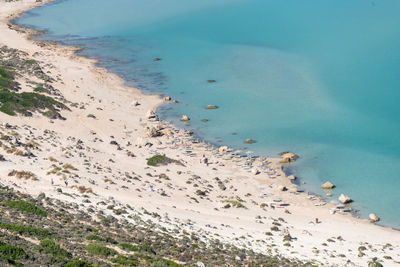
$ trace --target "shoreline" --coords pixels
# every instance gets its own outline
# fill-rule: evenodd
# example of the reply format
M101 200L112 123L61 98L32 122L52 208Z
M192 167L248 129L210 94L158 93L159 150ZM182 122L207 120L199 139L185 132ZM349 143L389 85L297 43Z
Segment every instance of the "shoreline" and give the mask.
M327 207L317 207L312 204L321 204L322 206L322 201L318 200L319 197L311 195L307 193L298 194L295 186L291 185L289 180L282 171L276 170L279 174L275 180L271 181L271 178L268 179L265 174L253 175L242 170L238 171L243 176L247 176L246 178L250 180L248 183L257 183L261 184L253 186L256 187L266 186L264 187L272 186L270 191L277 196L273 198L282 198L281 202L289 203L290 206L295 203L290 203L290 200L295 201L295 202L301 200L305 203L296 203L300 205L298 208L302 207L317 214L318 218L322 217L322 226L327 221L329 216L333 220L336 218L342 218L337 220L341 222L341 223L351 225L352 223L366 226L369 229L375 228L380 229L379 231L391 233L400 234L394 229L389 227L373 225L363 219L352 217L346 216L330 215L328 213L330 209L334 208L335 205L328 203L323 204ZM50 43L45 42L47 41L37 41L31 40L26 36L27 33L19 33L25 36L21 38L28 38L26 42L31 42L34 47L36 44L41 42L45 43L44 49L53 49L55 53L66 52L74 54L73 58L76 62L80 62L85 61L86 64L92 64L91 68L91 72L97 74L97 77L102 76L107 76L107 78L102 78L106 80L111 79L115 83L116 87L119 87L118 91L125 91L126 95L132 96L132 102L136 98L146 102L145 106L150 109L146 110L155 110L160 105L164 103L160 97L156 95L143 95L138 89L126 86L125 85L125 81L119 76L117 74L111 73L105 68L96 66L100 59L96 59L83 57L76 54L79 49L75 47L70 46L66 47L61 47L56 44ZM230 176L231 175L236 172L231 171L235 168L233 163L228 160L224 161L220 160L224 166L222 166L217 164L214 166L218 166L218 169L226 169ZM167 123L162 121L160 122L145 122L150 126L158 124L162 124L171 131L175 131L182 132L180 129L170 125ZM280 160L275 158L273 159L268 159L275 170L279 169L277 161ZM289 192L279 192L278 186L287 186ZM32 6L28 6L30 10L34 6L45 4L52 2L52 0L50 0L43 3L32 3ZM14 15L8 22L10 23L26 11L22 11L17 14L19 15ZM310 224L302 222L303 225L296 228L302 229L306 229L305 225ZM300 212L299 218L303 217L304 222L304 212ZM205 167L202 165L198 166L196 165L196 169L201 169ZM180 155L180 158L184 158L184 160L188 160L185 155ZM2 121L5 116L2 113L0 117ZM216 221L224 221L227 219L221 218ZM30 121L24 118L23 121L27 123ZM198 218L202 221L208 222L203 218ZM36 31L33 29L27 29L26 31ZM7 119L12 122L13 118L11 117ZM128 202L127 197L121 198L124 199ZM300 237L300 232L295 235ZM293 192L293 196L289 196L291 192ZM307 199L311 197L315 199L313 200ZM395 237L395 240L400 241L399 236L397 240ZM142 116L139 116L141 120L143 117L143 113ZM315 200L319 201L319 203L315 203ZM308 215L306 221L310 219ZM141 112L145 111L142 108ZM18 28L22 26L17 25ZM327 213L328 215L321 215ZM356 229L358 227L353 225ZM291 229L293 228L290 226L288 227ZM259 203L259 200L255 201ZM62 129L66 127L61 127ZM270 207L272 205L269 203ZM139 121L138 123L143 122ZM216 161L218 161L219 157ZM253 191L256 189L252 189ZM208 205L204 205L207 207ZM1 38L0 41L1 44Z
M100 64L103 60L102 58L78 54L81 52L90 48L67 44L63 41L55 40L36 40L32 37L41 37L47 34L47 30L40 30L23 25L15 23L15 20L22 16L27 11L31 9L28 9L19 13L9 20L9 22L12 26L17 28L16 31L22 30L22 32L29 31L27 39L33 42L42 42L46 44L50 44L57 47L61 44L65 47L69 47L74 54L78 57L85 58L93 62L93 67L105 71L106 75L114 75L121 80L121 84L129 90L137 90L142 96L154 96L159 97L159 103L155 105L152 109L156 114L159 107L168 103L163 100L164 94L156 94L151 92L145 93L135 87L127 85L125 79L115 72L113 72L106 67L100 66ZM327 203L331 204L326 196L314 192L310 192L306 190L301 189L299 193L309 196L313 196L319 198ZM198 135L194 132L192 136L200 140L200 142L209 144L216 150L219 148L217 144L210 142ZM369 220L368 218L362 218L357 216L359 210L352 210L347 214L351 214L354 219L362 221ZM44 0L46 1L32 9L49 4L54 4L59 1L64 1L62 0ZM160 120L164 123L167 123L170 127L185 131L186 129L172 123ZM274 157L267 157L261 156L267 159L272 160L275 165L279 166L279 160L282 158ZM297 176L293 172L289 175L282 169L279 173L285 180L291 175ZM390 226L375 224L377 226L394 230L400 232L400 227L399 229ZM302 186L298 183L293 182L292 185L296 187L300 187ZM330 199L330 201L335 201L339 203L333 205L331 208L335 205L341 205L337 199ZM290 164L284 167L290 171ZM232 149L228 144L223 144L219 146L227 146ZM282 186L288 186L285 182Z

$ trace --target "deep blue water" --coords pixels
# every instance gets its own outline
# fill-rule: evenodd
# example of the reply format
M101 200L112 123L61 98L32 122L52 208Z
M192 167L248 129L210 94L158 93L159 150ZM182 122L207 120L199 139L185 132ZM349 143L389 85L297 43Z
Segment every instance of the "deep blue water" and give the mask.
M247 147L253 152L274 157L277 152L289 150L301 155L301 159L291 168L305 182L304 189L323 195L319 187L326 179L336 184L334 197L343 192L355 200L354 206L364 218L373 211L382 218L382 224L400 228L400 105L400 5L400 1L394 0L369 1L361 0L202 0L63 0L28 12L17 22L48 31L45 39L63 40L68 44L81 44L89 48L84 54L105 59L101 64L125 78L127 83L150 93L163 93L179 100L179 104L166 104L160 110L161 116L179 126L194 129L201 137L214 143L231 145L237 148L245 147L243 139L254 138L258 143ZM184 113L192 119L187 127L178 119ZM205 110L207 104L219 105L219 110ZM216 79L216 83L206 83L210 79ZM161 61L152 61L159 56ZM201 122L205 117L209 122Z

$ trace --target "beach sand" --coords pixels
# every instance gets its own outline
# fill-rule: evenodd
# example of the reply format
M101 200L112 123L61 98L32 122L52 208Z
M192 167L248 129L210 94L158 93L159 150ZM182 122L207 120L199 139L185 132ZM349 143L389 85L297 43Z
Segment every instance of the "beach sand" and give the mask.
M129 214L116 214L115 209L128 205L135 210L134 215L147 218L166 228L197 235L204 240L218 239L222 242L250 248L258 252L314 261L318 264L345 266L364 266L375 257L386 266L400 265L400 232L375 225L367 221L355 218L346 212L332 212L338 204L327 203L319 197L297 192L297 187L282 173L278 159L267 159L263 162L270 171L257 174L243 168L246 158L237 158L229 152L219 153L217 149L195 141L191 135L148 115L164 102L160 96L144 95L137 89L124 86L124 81L116 75L95 66L96 60L75 55L77 49L28 39L30 30L24 30L10 24L10 20L27 10L44 3L31 0L23 0L11 2L0 1L0 45L26 52L24 58L37 60L45 74L55 79L51 84L69 103L70 111L60 111L65 120L52 120L36 113L31 117L0 115L0 131L5 135L15 137L11 141L18 147L17 139L23 143L33 139L36 145L30 148L35 157L26 157L0 151L7 160L0 164L0 182L22 192L37 195L43 192L50 197L76 203L83 209L103 210L107 214L129 220ZM147 159L158 154L163 154L182 163L156 167L148 166ZM19 179L8 174L13 170L32 172L38 179ZM18 77L22 91L33 91L25 77ZM152 127L161 136L149 137L149 131ZM255 160L252 166L262 165L261 160ZM207 157L209 164L202 163L203 154ZM110 202L115 208L106 209ZM284 185L288 190L282 191Z

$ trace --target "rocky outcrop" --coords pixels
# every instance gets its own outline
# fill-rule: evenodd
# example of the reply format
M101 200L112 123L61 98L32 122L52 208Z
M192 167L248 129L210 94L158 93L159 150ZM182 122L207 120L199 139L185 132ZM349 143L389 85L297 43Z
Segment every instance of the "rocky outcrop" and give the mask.
M284 152L280 153L280 154L282 158L279 162L282 163L288 163L295 162L299 157L299 156L293 153L289 152Z
M349 197L343 194L341 194L338 199L339 199L339 201L343 204L347 204L353 202L353 200Z
M320 188L325 189L331 189L335 188L335 185L328 181L320 186L322 187Z
M161 132L154 127L151 127L148 131L148 133L147 133L149 137L157 137L161 135Z

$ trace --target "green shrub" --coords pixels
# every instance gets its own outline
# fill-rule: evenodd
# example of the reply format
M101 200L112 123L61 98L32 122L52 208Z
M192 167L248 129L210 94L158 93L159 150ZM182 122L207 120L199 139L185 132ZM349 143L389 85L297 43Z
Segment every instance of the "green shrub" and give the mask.
M37 207L33 204L29 202L25 201L18 200L16 201L8 201L3 204L3 206L17 209L21 211L29 213L38 215L44 217L45 217L48 215L46 211L42 209Z
M138 251L138 248L135 246L131 244L125 243L120 243L118 246L127 251Z
M24 250L21 248L8 244L4 243L0 241L0 257L1 259L10 260L17 260L22 258L26 258L28 257Z
M82 260L74 260L69 262L62 266L65 267L94 267L94 265L88 263Z
M247 207L243 205L240 201L236 200L225 200L222 202L227 203L233 206L234 207L238 208L242 208L247 209Z
M49 116L59 115L58 114L57 108L62 109L69 109L62 103L57 101L50 97L34 92L25 92L19 93L2 90L0 90L0 101L2 104L0 111L12 116L16 115L17 113L27 115L31 112L45 110L49 110L45 112L44 111L44 115Z
M93 234L86 237L87 240L93 240L101 242L105 242L113 244L117 244L119 242L116 242L113 238L109 237L103 237Z
M60 245L51 240L47 238L45 239L44 239L40 242L39 251L42 252L49 254L51 254L57 261L61 261L65 259L66 258L71 258L72 256L70 253L60 247Z
M147 165L152 166L156 166L167 165L171 163L174 163L179 165L183 165L180 161L169 158L167 156L163 155L155 155L148 159L147 160Z
M8 70L3 67L0 66L0 89L6 89L12 87L14 83L13 81L14 73Z
M99 244L88 244L90 245L86 246L86 249L89 253L94 255L107 257L116 255L119 254L115 250Z
M50 237L52 234L46 230L33 227L29 226L23 226L14 224L4 223L0 223L0 228L8 230L22 235L30 235L35 236L39 238L43 238Z
M139 264L139 262L137 258L138 257L132 256L127 257L122 255L118 255L117 257L112 259L111 261L114 263L124 266L138 266Z

